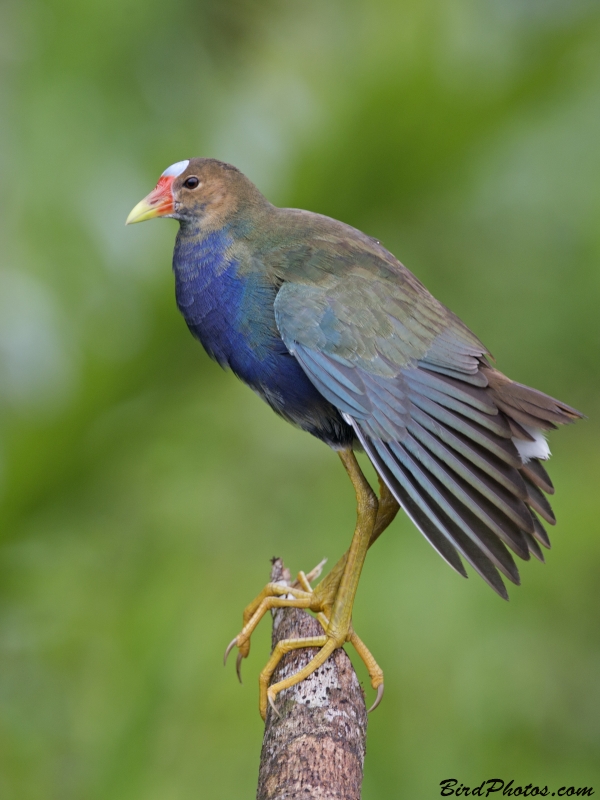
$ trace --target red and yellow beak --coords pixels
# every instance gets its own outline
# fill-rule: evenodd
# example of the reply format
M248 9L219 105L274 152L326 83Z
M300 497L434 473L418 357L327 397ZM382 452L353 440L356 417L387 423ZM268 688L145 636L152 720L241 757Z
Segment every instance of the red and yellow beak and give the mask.
M175 177L171 175L162 175L155 189L134 207L126 220L126 224L131 224L162 216L167 216L173 213L174 209L174 200L172 192L172 185Z
M131 224L162 216L168 216L174 214L174 199L172 188L174 180L184 172L190 164L189 159L175 163L163 172L154 190L131 210L125 224Z

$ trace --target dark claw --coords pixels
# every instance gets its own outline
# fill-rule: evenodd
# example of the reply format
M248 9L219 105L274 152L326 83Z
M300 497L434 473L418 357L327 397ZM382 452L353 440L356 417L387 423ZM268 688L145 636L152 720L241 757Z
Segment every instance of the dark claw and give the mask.
M237 654L236 663L236 671L238 679L241 685L243 683L242 679L241 670L242 661L244 656L243 656L241 652Z
M226 649L224 656L224 665L226 665L228 657L230 653L234 646L236 646L237 640L237 635L229 644Z
M384 692L384 685L383 683L378 686L377 692L377 696L372 706L369 708L367 713L370 713L376 709L380 703L382 699Z
M270 696L268 694L268 700L269 704L274 712L278 718L281 718L281 715Z

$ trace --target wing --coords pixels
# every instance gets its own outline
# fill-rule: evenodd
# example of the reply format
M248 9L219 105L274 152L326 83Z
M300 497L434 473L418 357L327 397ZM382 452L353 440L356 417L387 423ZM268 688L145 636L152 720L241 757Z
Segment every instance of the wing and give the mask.
M499 572L518 585L520 576L510 551L527 560L531 553L543 560L538 542L549 547L547 536L533 509L553 524L553 513L540 488L552 492L552 484L537 457L545 443L539 431L573 419L577 412L532 389L514 383L488 365L484 346L457 317L436 301L404 267L395 274L345 270L342 276L330 270L321 274L319 282L288 282L281 287L275 302L276 321L284 342L319 391L339 409L354 430L376 469L421 532L448 563L465 576L460 553L499 595L508 597ZM519 453L529 447L529 458Z

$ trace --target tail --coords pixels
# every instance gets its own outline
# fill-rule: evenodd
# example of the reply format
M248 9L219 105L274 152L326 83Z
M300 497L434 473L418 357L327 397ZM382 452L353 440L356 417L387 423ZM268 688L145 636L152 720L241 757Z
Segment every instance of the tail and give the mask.
M488 382L488 392L496 407L505 415L513 435L512 440L524 465L520 468L527 490L527 505L547 522L554 526L556 519L550 504L542 492L554 495L554 486L542 463L550 457L550 451L544 433L561 425L574 422L584 416L581 412L542 392L511 380L501 372L492 368L482 368ZM533 537L525 532L529 550L539 561L544 561L538 542L550 549L551 544L546 532L533 513L536 530Z

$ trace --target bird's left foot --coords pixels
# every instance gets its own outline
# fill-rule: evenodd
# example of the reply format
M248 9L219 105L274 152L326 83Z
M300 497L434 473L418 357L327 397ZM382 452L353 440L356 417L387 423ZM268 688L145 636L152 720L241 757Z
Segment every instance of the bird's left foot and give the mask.
M345 637L326 634L318 637L280 640L274 649L271 657L259 677L259 707L262 718L266 720L267 703L271 706L274 712L280 716L274 701L278 694L284 690L293 686L307 678L321 666L338 647L342 647L347 642L351 642L367 668L372 686L377 692L376 700L368 710L370 714L379 704L383 696L384 688L383 672L366 646L351 627ZM320 649L311 661L302 669L289 677L270 686L269 683L274 672L282 657L292 650L307 647L319 647Z

